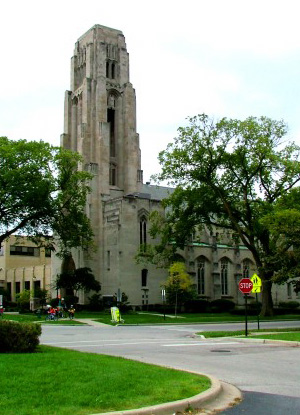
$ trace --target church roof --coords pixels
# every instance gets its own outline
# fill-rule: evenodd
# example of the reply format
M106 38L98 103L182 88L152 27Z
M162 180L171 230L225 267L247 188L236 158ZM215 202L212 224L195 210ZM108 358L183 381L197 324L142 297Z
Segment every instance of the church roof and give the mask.
M142 185L142 187L141 192L135 192L131 194L125 195L128 197L134 197L144 199L148 199L160 201L163 199L167 198L175 189L172 188L155 185L151 185L148 183Z

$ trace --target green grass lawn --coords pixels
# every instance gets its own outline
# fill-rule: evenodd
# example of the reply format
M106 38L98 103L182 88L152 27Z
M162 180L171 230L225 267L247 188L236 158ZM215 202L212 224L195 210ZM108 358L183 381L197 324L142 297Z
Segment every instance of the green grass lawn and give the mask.
M266 334L256 335L252 337L264 339L278 340L293 341L300 342L300 331L298 332L290 332L282 333L270 334Z
M25 354L2 354L0 361L1 384L0 393L0 412L4 415L85 415L94 413L132 409L190 397L203 391L210 387L210 380L205 377L121 358L80 352L44 346L39 346L39 353Z
M43 315L43 316L39 318L34 314L12 314L4 313L3 320L9 320L23 322L38 322L44 324L56 324L73 325L84 324L73 320L69 320L68 318L64 319L60 319L56 321L45 321L46 315Z
M242 322L245 320L244 315L235 315L228 313L191 313L179 314L177 317L167 314L165 320L163 315L157 315L158 313L142 312L144 313L134 312L128 312L130 313L122 314L121 316L125 324L133 324L137 325L142 324L181 324L204 323ZM5 313L3 318L18 321L39 321L44 324L77 324L76 319L92 319L107 324L115 324L111 322L111 315L109 311L103 312L95 312L83 311L75 313L75 322L67 319L55 321L49 321L45 322L45 316L42 316L39 320L36 315L28 314L14 314L12 315ZM286 315L269 317L260 319L261 321L280 320L300 320L300 315ZM255 316L248 316L248 322L257 322L257 317Z
M300 329L298 328L275 329L271 328L273 329L269 329L253 330L249 331L248 336L252 338L270 339L279 340L300 341ZM226 337L233 336L245 336L245 330L241 330L239 331L226 331L204 332L200 332L196 334L202 335L206 338ZM268 333L272 332L272 334Z
M121 316L125 324L178 324L201 323L211 323L234 322L243 322L246 318L243 316L235 315L228 313L197 313L181 314L177 316L168 317L169 313L164 320L164 315L156 315L156 313L138 313L128 313ZM91 318L97 321L107 324L111 324L111 317L109 313L98 314L97 316L89 317L84 317L90 313L82 312L80 313L76 313L76 318ZM282 316L276 316L264 318L261 318L261 321L278 320L288 320L293 319L298 320L300 319L300 315L284 315ZM248 316L248 322L257 322L257 317L255 316Z

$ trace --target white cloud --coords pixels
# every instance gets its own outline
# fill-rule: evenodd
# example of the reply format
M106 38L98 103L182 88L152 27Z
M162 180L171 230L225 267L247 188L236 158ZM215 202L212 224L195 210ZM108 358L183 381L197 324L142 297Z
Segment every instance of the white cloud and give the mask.
M263 0L185 0L144 1L136 0L114 0L113 5L105 0L86 0L84 4L78 0L54 0L47 2L36 0L11 0L2 5L2 19L0 29L2 63L0 67L1 88L0 103L0 134L12 138L43 139L59 145L59 136L63 131L63 111L64 91L70 87L70 61L76 40L96 23L122 30L124 34L130 56L130 67L131 79L137 95L137 126L140 136L145 179L158 170L157 155L176 134L176 129L185 122L185 118L203 112L216 117L228 116L245 118L250 115L265 115L278 119L284 118L291 128L291 135L297 139L300 130L298 96L300 92L298 69L300 62L300 46L298 28L298 0Z

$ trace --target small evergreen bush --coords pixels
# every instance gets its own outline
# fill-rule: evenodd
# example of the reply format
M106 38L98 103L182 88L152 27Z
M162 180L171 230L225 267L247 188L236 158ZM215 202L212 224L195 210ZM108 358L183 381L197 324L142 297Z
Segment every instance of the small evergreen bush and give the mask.
M39 344L39 337L41 333L41 325L34 323L19 323L19 322L3 320L4 321L0 321L0 353L29 353L34 352Z
M88 296L89 302L89 304L85 307L89 310L94 311L101 311L104 309L103 300L101 295L96 293L89 297Z
M196 300L191 300L186 302L185 304L185 308L186 312L191 313L205 313L209 311L210 307L210 303L208 300L202 299L194 299Z
M210 305L211 309L211 312L228 312L232 311L235 307L235 303L233 301L226 299L219 299L211 301Z
M285 302L279 302L279 306L280 308L295 309L299 307L300 305L300 303L297 301L287 301Z

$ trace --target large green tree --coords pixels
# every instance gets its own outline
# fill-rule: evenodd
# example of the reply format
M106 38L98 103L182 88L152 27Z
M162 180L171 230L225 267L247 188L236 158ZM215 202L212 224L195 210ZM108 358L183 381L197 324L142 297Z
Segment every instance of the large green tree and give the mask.
M12 234L22 234L35 238L36 242L45 241L45 236L54 234L58 237L59 245L58 251L62 257L68 254L73 247L81 247L88 250L92 245L93 235L90 222L85 213L86 197L89 191L88 183L91 178L90 174L80 168L82 160L79 154L59 147L55 147L42 141L37 142L22 140L14 141L4 137L0 137L0 243Z
M280 262L274 260L278 253L278 241L270 226L270 218L278 209L278 201L290 193L300 180L299 147L292 143L286 143L287 127L283 121L275 121L265 117L258 118L250 117L243 121L225 118L216 121L203 114L188 119L188 125L178 129L178 136L158 155L162 170L157 179L167 181L176 187L174 193L164 201L166 215L164 219L157 214L153 217L152 236L161 236L161 243L157 248L157 252L163 252L163 247L167 247L171 251L184 247L192 231L206 226L229 231L232 235L232 245L241 243L247 247L252 254L263 284L262 297L262 315L270 315L273 311L271 288L274 275L280 268ZM269 219L266 224L263 219L267 215ZM285 251L290 250L286 244Z

